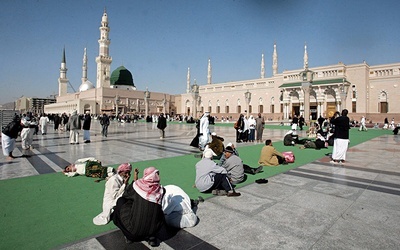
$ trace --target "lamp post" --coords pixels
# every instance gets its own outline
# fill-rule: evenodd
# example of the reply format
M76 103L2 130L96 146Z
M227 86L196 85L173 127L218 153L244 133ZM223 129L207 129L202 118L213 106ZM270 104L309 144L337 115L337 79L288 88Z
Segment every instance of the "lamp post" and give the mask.
M197 101L199 97L199 87L195 82L192 86L191 92L193 99L193 110L192 108L193 112L192 115L195 120L197 117L197 106L198 102Z
M339 86L339 91L341 102L341 110L345 109L346 107L346 105L347 93L350 86L350 83L344 78L343 77L343 81Z
M301 86L304 93L304 118L306 123L309 124L310 120L310 91L312 87L313 75L313 71L309 70L307 66L306 66L304 70L304 71L301 72L302 82Z
M247 106L247 108L246 115L248 119L249 116L249 106L251 99L251 91L250 93L247 89L247 92L244 93Z
M148 106L149 106L148 104L150 96L150 92L149 92L147 87L146 86L146 91L144 92L145 108L145 119L147 119L148 115Z
M120 101L120 98L118 94L115 96L115 113L118 120L118 109L119 109L118 105Z

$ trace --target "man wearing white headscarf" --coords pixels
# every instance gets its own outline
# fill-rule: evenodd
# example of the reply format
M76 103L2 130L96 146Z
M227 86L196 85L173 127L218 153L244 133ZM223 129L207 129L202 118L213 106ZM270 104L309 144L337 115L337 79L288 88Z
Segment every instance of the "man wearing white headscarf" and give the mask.
M204 150L205 147L209 141L209 136L210 132L209 127L209 117L210 113L209 112L205 112L203 116L201 117L200 122L200 128L199 146L201 150Z

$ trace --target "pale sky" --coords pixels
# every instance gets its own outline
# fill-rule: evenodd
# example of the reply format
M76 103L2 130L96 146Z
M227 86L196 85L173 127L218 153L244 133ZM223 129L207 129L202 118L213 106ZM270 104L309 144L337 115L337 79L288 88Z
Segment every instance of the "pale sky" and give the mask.
M265 54L266 77L272 76L272 61L273 43L277 43L278 59L278 71L302 69L303 65L304 44L307 44L310 67L333 65L342 62L347 65L361 63L365 60L370 65L400 62L400 1L396 0L217 0L145 0L101 0L69 1L47 0L2 0L0 4L1 30L0 49L0 104L13 101L21 96L44 98L58 93L59 70L64 46L66 50L67 76L76 91L81 83L83 51L87 47L88 61L88 79L96 84L96 69L95 58L98 54L99 25L105 7L109 18L110 34L110 54L113 59L111 72L123 64L133 75L137 89L174 94L185 93L187 68L190 67L192 84L195 78L199 85L206 84L208 58L212 61L212 83L219 83L238 80L256 79L260 77L261 53ZM74 92L69 87L68 92Z

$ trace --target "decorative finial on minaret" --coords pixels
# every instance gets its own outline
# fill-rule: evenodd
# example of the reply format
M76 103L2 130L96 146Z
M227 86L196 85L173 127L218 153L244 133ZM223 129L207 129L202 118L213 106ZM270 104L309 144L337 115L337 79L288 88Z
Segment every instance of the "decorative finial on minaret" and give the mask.
M188 67L187 74L187 84L186 93L189 93L190 91L190 67Z
M264 53L262 53L261 64L261 76L260 76L261 78L265 78L265 66Z
M278 58L277 51L276 42L274 42L273 60L272 68L273 70L273 75L276 76L274 75L278 74Z
M207 84L211 84L212 82L212 77L211 73L212 75L211 62L209 57L208 62L208 73L207 80Z
M304 51L304 69L308 69L308 57L307 46L305 42Z

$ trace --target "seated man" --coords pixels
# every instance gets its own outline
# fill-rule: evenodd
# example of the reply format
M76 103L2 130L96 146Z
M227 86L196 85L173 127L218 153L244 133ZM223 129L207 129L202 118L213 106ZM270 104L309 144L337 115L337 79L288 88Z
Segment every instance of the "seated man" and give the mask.
M243 168L245 173L254 175L260 173L263 168L264 167L260 166L257 168L253 168L248 165L243 163ZM230 142L226 147L234 153L231 153L239 157L239 153L236 149L235 144L234 144ZM226 157L224 153L221 157L221 158L219 161L219 165L222 166L224 165L227 158Z
M189 198L189 197L180 187L173 185L164 186L165 192L162 202L162 207L167 225L177 228L183 228L194 227L198 222L198 216L194 213L193 208L196 207L199 202L203 202L204 200L201 196L195 201Z
M105 189L103 199L103 211L92 220L95 225L106 225L110 220L110 216L113 211L113 208L116 204L118 198L121 197L129 183L130 175L131 177L132 166L128 163L124 163L119 166L117 170L117 174L109 178L105 184ZM139 170L135 168L134 177L135 182L138 178Z
M297 136L296 130L291 130L289 131L285 134L283 142L285 146L295 146L296 143L297 145L298 139L298 134Z
M262 148L260 156L259 161L258 163L262 166L277 166L281 164L285 163L285 159L283 155L274 148L270 139L269 139L265 141L265 146Z
M224 151L224 146L223 141L225 140L221 137L217 136L217 135L214 131L211 135L212 139L208 146L215 154L218 158L221 156Z
M219 166L212 160L213 154L212 150L205 150L203 154L203 158L196 165L196 176L195 185L197 189L201 192L211 192L216 195L226 195L230 197L239 196L242 194L235 192L228 178L226 169Z
M67 165L63 171L63 172L66 176L71 177L82 175L89 177L104 179L113 176L115 172L114 168L110 167L102 167L101 162L96 159L92 157L88 157L90 158L85 158L79 159L73 164Z

